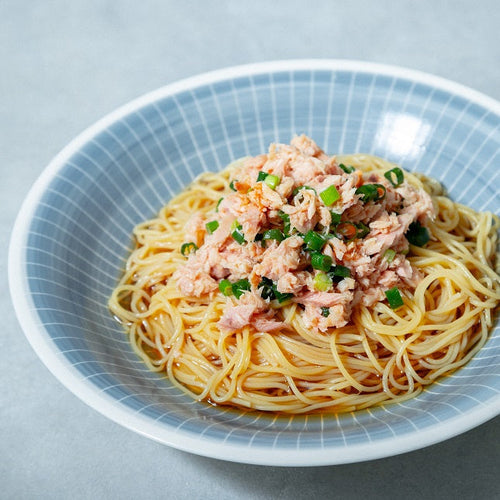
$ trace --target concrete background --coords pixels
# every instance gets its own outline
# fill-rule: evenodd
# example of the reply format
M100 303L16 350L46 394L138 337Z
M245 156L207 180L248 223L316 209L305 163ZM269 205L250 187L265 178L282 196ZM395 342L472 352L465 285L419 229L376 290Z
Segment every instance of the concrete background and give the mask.
M0 314L5 320L0 337L0 497L8 499L41 498L152 498L199 499L404 498L500 498L499 453L500 421L499 417L452 440L404 455L352 465L300 469L241 465L193 456L150 441L107 420L68 392L46 369L29 346L14 315L7 288L7 246L14 219L28 189L52 157L79 132L116 107L148 91L187 76L227 66L267 60L298 58L346 58L394 64L437 74L500 99L500 9L496 1L318 1L135 1L89 0L29 2L31 1L0 1L0 200L0 276L3 292L0 296Z

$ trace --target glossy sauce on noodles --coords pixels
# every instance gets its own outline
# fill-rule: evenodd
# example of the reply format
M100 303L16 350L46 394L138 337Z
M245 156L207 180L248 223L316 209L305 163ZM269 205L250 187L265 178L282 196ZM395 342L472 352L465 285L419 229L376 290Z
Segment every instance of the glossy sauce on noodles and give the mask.
M108 304L112 312L123 324L134 349L152 371L164 372L173 384L196 399L212 404L283 413L346 412L388 401L402 401L419 394L426 385L464 365L485 344L500 297L500 279L496 270L499 218L490 213L480 213L450 200L436 181L408 172L379 158L361 154L338 157L326 155L311 139L300 135L289 144L271 145L268 153L237 162L222 172L202 175L163 208L156 218L140 224L134 230L137 246L128 259L126 269Z

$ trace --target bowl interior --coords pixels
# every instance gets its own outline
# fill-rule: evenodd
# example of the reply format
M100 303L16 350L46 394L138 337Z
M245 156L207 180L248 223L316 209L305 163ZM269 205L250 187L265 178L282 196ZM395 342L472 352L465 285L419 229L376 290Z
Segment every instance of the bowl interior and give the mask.
M498 407L500 334L497 326L487 344L469 364L450 377L444 377L411 401L343 415L281 416L217 408L195 402L171 386L163 376L151 373L132 351L123 330L110 315L106 303L133 245L130 232L137 223L153 216L176 193L203 171L217 171L238 157L265 152L271 142L289 142L294 134L306 133L330 154L364 152L381 156L406 168L428 174L443 182L453 199L479 209L500 213L498 160L500 149L499 114L468 95L403 72L339 67L264 69L220 76L175 89L164 89L121 112L84 139L77 140L53 169L54 173L40 192L26 226L25 247L20 250L26 275L24 295L28 297L39 328L26 334L47 346L61 368L58 376L70 375L79 383L68 383L75 392L94 394L86 400L118 422L169 444L205 454L228 459L225 449L241 449L241 462L257 449L263 458L251 460L266 464L265 450L296 450L296 457L317 450L345 450L352 445L364 448L364 459L391 453L386 444L403 437L409 448L419 446L417 432L431 430L483 408ZM322 455L323 463L347 462L345 454Z

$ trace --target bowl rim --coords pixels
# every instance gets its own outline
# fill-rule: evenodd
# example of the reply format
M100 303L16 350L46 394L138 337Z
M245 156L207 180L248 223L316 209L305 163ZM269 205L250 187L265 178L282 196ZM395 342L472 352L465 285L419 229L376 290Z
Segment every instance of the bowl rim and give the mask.
M293 452L288 448L234 445L205 436L193 436L183 433L182 429L168 428L123 405L106 393L97 391L57 349L39 318L29 290L26 269L25 250L32 218L43 194L54 177L65 165L67 160L86 143L116 121L148 104L177 93L229 79L288 71L348 71L403 78L455 94L480 105L500 116L500 102L482 93L463 85L435 75L403 67L348 59L291 59L239 65L216 70L185 78L151 91L117 108L81 132L56 155L43 170L26 195L14 223L8 249L8 279L11 298L18 320L27 339L38 356L53 375L71 392L88 405L111 420L129 429L156 441L181 450L204 456L235 462L264 465L301 466L331 465L358 462L391 456L425 447L448 439L480 425L500 413L500 392L486 405L479 405L466 413L460 414L408 435L385 438L342 447L300 448Z

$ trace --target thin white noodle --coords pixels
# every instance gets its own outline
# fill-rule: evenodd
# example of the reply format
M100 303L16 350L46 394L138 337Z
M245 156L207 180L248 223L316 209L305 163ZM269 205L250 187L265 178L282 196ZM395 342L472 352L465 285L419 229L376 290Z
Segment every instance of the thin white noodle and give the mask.
M217 174L204 174L160 211L158 217L138 225L133 232L139 245L129 257L124 274L109 300L110 310L125 326L134 350L152 371L165 372L173 384L197 399L238 407L289 413L353 411L389 400L403 401L421 392L424 386L462 366L485 344L500 297L500 278L496 271L499 218L491 213L478 213L447 198L436 181L405 172L405 180L431 194L436 210L436 219L428 225L432 238L425 248L414 248L409 260L424 276L412 295L406 292L404 306L394 311L381 302L372 307L355 306L349 325L324 334L307 329L302 320L300 307L293 303L282 308L281 317L292 329L270 333L260 332L249 326L235 333L221 333L217 326L227 301L235 301L217 292L203 298L183 297L170 275L185 261L179 250L184 242L183 227L194 212L206 213L213 209L221 196L229 191L228 170ZM337 159L365 172L386 171L395 166L379 158L362 154L345 156Z

